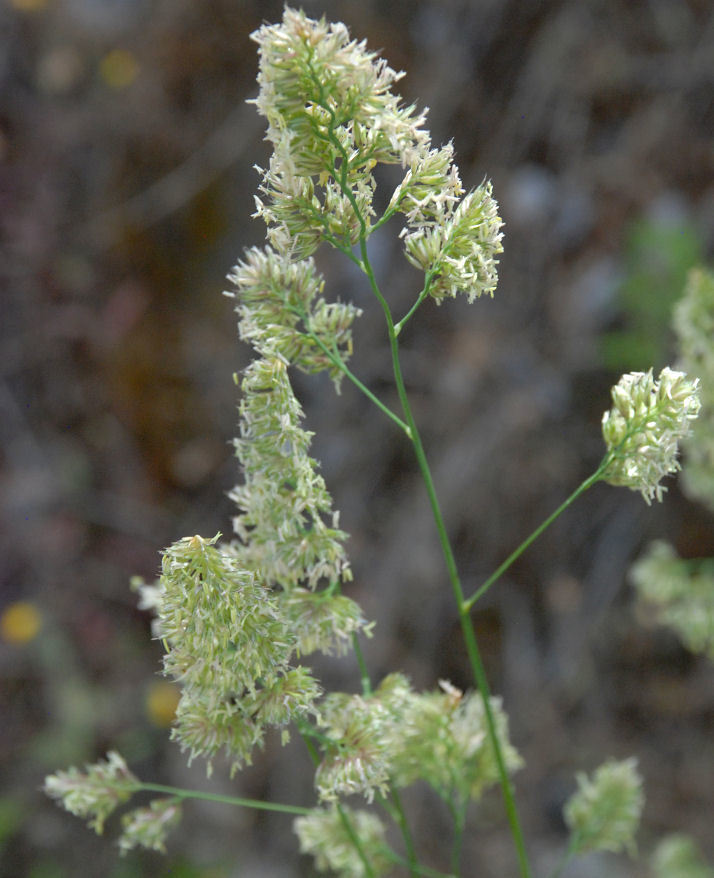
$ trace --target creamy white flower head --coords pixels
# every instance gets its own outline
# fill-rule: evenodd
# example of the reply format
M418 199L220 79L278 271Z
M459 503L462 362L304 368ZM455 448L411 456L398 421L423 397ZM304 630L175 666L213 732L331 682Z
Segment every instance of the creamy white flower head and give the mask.
M634 838L639 824L644 802L641 778L638 773L636 760L632 758L617 762L611 760L600 766L589 779L584 773L577 776L578 789L567 802L564 811L565 818L571 832L571 849L578 854L599 850L617 852L623 850L634 852L635 846Z
M437 195L428 201L430 214L424 214L425 203L416 215L416 227L402 230L407 259L418 268L424 270L431 279L429 294L439 303L446 297L455 297L458 292L465 292L470 302L484 294L492 295L497 285L497 257L502 251L502 223L490 183L485 183L469 193L453 208L449 196L440 202Z
M602 429L610 460L601 478L612 485L623 486L640 491L648 504L655 498L660 501L665 489L659 482L665 476L676 472L681 468L677 458L679 441L690 432L692 420L696 418L700 409L697 380L689 380L685 374L665 367L656 381L651 371L626 373L612 389L613 408L603 415Z
M386 847L385 841L386 830L379 818L375 814L342 806L339 812L335 806L325 809L315 809L308 815L294 820L294 830L299 837L301 853L313 855L317 869L322 872L330 872L344 878L365 878L369 875L375 878L389 874L394 867L385 853ZM359 839L361 850L368 864L363 860L350 835L349 826Z
M289 131L294 172L309 176L333 171L335 155L330 135L334 133L351 162L366 166L381 162L407 164L428 142L428 132L422 129L425 113L416 114L414 106L404 107L390 89L405 74L393 70L376 53L367 51L365 43L352 40L344 24L311 19L302 12L286 7L282 22L276 25L265 25L251 35L259 46L260 65L258 79L260 90L255 102L259 112L268 119L267 138L275 144Z

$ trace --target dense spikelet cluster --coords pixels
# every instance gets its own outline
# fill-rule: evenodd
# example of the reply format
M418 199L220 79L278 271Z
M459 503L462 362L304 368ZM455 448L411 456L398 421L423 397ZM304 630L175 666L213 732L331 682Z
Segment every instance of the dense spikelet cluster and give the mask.
M693 839L683 834L676 833L665 837L657 845L651 859L653 878L714 878L714 869L706 863L702 854Z
M471 301L484 293L492 295L497 283L497 257L502 251L502 222L488 182L465 194L453 156L452 144L432 150L429 131L424 128L425 112L417 114L413 106L405 106L391 88L401 76L350 36L344 25L313 20L287 7L281 24L261 27L252 37L259 43L260 61L258 111L268 119L267 137L274 149L269 165L263 172L256 214L265 220L272 248L295 260L311 255L324 240L346 252L373 231L375 180L372 171L377 163L399 164L407 170L378 225L399 211L408 222L402 232L407 259L427 274L427 291L438 303L463 291Z
M641 492L648 505L654 499L661 500L665 489L659 482L665 476L676 472L681 468L677 459L678 443L690 433L691 423L699 414L698 380L689 380L685 374L665 367L655 381L652 371L627 373L612 389L613 408L603 415L602 432L608 451L608 465L601 477L612 485L625 486Z
M335 806L325 809L316 809L308 816L296 818L294 828L299 839L301 852L313 856L317 869L322 872L332 872L340 878L378 878L390 872L391 863L386 853L385 827L375 814L365 811L356 810L343 806L339 808ZM359 851L355 845L354 837L358 839Z
M637 770L636 760L631 758L619 762L611 760L600 766L590 778L583 774L577 776L577 790L565 805L564 816L571 833L571 853L580 854L596 850L618 852L624 850L635 853L635 834L639 825L644 801L641 779Z
M84 772L74 767L65 771L61 771L47 777L44 784L45 793L58 801L66 810L75 815L88 820L88 825L98 834L102 833L105 821L114 810L129 799L138 785L138 781L128 768L124 760L119 753L113 751L107 754L107 758L85 767Z
M270 360L277 358L307 373L328 371L338 390L342 373L329 354L337 355L344 362L349 358L352 348L351 325L361 312L351 304L327 303L321 295L325 283L310 259L294 260L269 248L262 250L253 247L228 277L239 290L236 309L240 317L239 330L241 339L252 345L260 357Z
M483 702L475 692L465 694L443 681L440 690L416 693L402 674L390 674L371 697L331 693L321 706L321 724L324 728L324 757L316 776L316 786L323 801L358 792L370 801L376 792L385 793L389 785L404 787L423 779L444 799L458 808L469 800L477 800L485 790L498 782L499 776L495 753L488 736ZM522 765L520 757L508 740L507 720L498 699L492 699L491 705L507 769L512 772Z
M686 648L695 653L705 653L714 661L714 559L685 560L678 557L673 547L661 540L651 544L645 553L631 568L630 577L638 592L639 597L646 606L654 610L656 621L673 629Z
M440 304L446 297L454 298L460 292L466 293L469 302L485 293L492 296L497 284L497 255L502 252L502 222L498 214L498 207L492 196L491 183L485 183L467 194L454 207L448 196L448 188L442 193L446 196L440 203L437 195L429 206L440 208L435 215L426 210L423 220L418 211L417 221L403 230L406 256L411 263L425 272L430 280L429 294ZM448 187L450 181L448 176L445 181Z
M707 505L710 509L714 510L714 273L704 269L695 269L689 275L683 297L676 306L673 313L673 324L678 340L680 357L678 366L689 374L697 376L700 382L701 413L692 428L691 435L684 440L685 462L682 475L683 486L689 496Z
M122 834L119 840L119 847L122 855L135 848L140 847L166 854L166 839L171 830L179 824L182 814L181 802L175 798L165 798L152 801L149 806L133 810L122 816Z
M115 751L110 751L104 760L85 766L83 772L75 767L47 776L43 790L69 812L88 821L88 826L98 834L102 834L105 821L120 806L127 802L133 794L141 788L141 782L128 768L122 756ZM118 843L122 855L137 846L165 853L165 840L169 832L177 825L181 818L181 805L177 799L156 799L147 807L136 809L122 816L122 832Z
M259 45L259 95L255 102L258 110L268 121L267 137L279 153L280 144L287 141L293 172L302 176L332 173L335 165L335 147L332 137L339 143L340 150L354 166L372 166L378 162L406 164L418 148L427 142L429 136L422 128L424 114L417 114L413 106L403 106L391 88L404 74L391 69L385 61L366 49L365 42L352 41L345 24L311 20L303 12L286 8L281 24L263 26L251 36Z
M310 712L321 689L306 669L289 666L297 640L282 616L276 598L239 559L215 546L217 538L209 540L196 536L181 540L165 551L157 604L158 634L165 644L164 672L183 686L172 734L193 757L200 755L210 760L222 748L231 760L233 772L251 760L252 748L262 743L266 726L284 726L294 719Z

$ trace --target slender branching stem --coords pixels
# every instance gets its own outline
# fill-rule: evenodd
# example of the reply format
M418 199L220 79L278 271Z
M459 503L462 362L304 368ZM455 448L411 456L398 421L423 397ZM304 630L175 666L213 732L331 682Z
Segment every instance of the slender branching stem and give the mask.
M372 694L372 686L371 681L364 657L358 638L357 633L353 631L352 640L353 650L355 654L359 668L363 694L366 698Z
M523 553L578 497L599 480L609 460L609 455L593 474L583 481L573 493L524 540L488 578L471 597L464 602L464 609L468 612L473 606Z
M163 793L179 799L195 799L209 801L241 807L298 815L307 815L311 813L311 808L246 798L230 796L151 783L140 782L136 784L132 784L130 788L132 792L152 792Z

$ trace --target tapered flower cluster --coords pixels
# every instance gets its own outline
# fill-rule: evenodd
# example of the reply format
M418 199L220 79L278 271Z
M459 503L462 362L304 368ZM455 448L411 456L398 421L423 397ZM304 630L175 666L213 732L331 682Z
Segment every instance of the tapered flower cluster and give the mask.
M251 761L252 748L262 743L266 726L284 726L314 710L313 704L321 689L305 668L289 664L297 642L272 593L240 559L214 545L216 541L194 536L175 543L164 555L157 608L159 636L165 644L164 671L183 686L172 735L193 758L201 754L209 760L222 749L231 760L232 772Z
M402 232L407 260L427 273L427 292L438 302L462 292L471 300L485 293L492 295L497 283L497 258L502 250L502 222L488 182L465 195L450 145L432 150L429 131L424 128L425 112L417 114L413 106L405 106L391 88L402 75L350 37L345 25L313 20L287 7L281 24L261 27L252 37L259 43L260 61L258 111L268 119L267 138L275 148L268 169L263 171L256 213L266 221L271 247L295 260L311 255L324 240L346 252L372 232L374 216L373 199L376 184L372 171L377 163L399 164L408 171L394 193L380 225L397 212L404 214L408 223Z
M376 814L342 806L340 810L335 807L314 810L310 815L294 820L294 828L299 839L301 852L312 855L318 871L331 872L344 878L378 878L388 873L392 864L386 854L386 829ZM358 838L359 850L354 842L354 838Z
M679 366L688 373L697 376L700 381L701 412L689 435L683 443L686 459L682 475L683 486L688 495L714 509L714 273L703 269L694 269L689 275L683 297L676 306L673 313L673 324L678 340L680 356Z
M644 803L641 778L638 773L636 759L627 759L619 762L609 761L599 767L590 778L583 774L576 776L578 789L567 802L564 811L565 819L571 833L571 851L577 855L597 850L615 852L626 850L633 854L635 847L635 834L638 828Z
M259 45L259 95L255 102L259 112L268 120L267 136L277 151L286 140L294 174L309 176L333 172L336 154L362 166L380 162L405 164L429 137L422 129L424 114L417 114L413 106L404 107L390 89L405 74L396 72L374 53L367 51L365 43L351 40L345 24L311 20L300 11L286 8L281 24L263 26L251 36Z
M137 847L141 847L166 854L166 838L170 831L180 823L182 812L181 802L174 798L156 799L149 806L136 809L122 816L122 834L119 840L120 852L124 854Z
M603 415L602 432L608 451L608 465L601 478L613 485L624 486L640 491L648 504L654 499L661 500L665 489L659 482L665 476L676 472L681 468L677 459L678 443L689 434L692 422L699 412L698 380L689 380L685 374L665 367L655 381L651 370L645 373L635 372L624 375L612 390L613 408Z
M651 858L651 865L653 878L714 878L714 868L707 863L698 846L692 838L682 833L677 833L666 836L658 843Z
M69 812L87 820L89 826L98 834L102 834L105 821L120 806L127 802L134 793L141 788L141 783L129 769L119 753L110 751L106 759L87 766L82 771L74 767L45 778L44 791ZM122 832L118 843L122 855L137 846L165 853L165 841L168 834L181 820L181 804L176 798L154 800L146 807L133 810L122 816Z
M498 783L499 775L496 757L488 735L483 702L477 693L464 693L442 681L439 691L416 693L402 674L390 674L371 697L332 693L321 706L321 724L325 730L323 738L324 758L317 771L316 784L320 798L328 801L352 793L361 793L370 801L376 792L385 793L390 785L405 787L423 779L450 805L460 807L470 800L477 800L486 789ZM514 771L523 763L508 739L507 719L497 699L491 699L491 705L507 771Z
M662 541L657 541L649 546L646 552L631 568L630 577L644 605L654 611L657 622L673 629L686 648L695 653L705 653L714 661L714 559L685 560L678 557L673 547Z
M326 369L338 389L343 374L335 363L335 355L345 362L352 352L351 325L361 312L351 304L327 303L321 295L325 283L310 258L296 261L269 248L265 250L254 248L246 253L245 259L238 263L229 277L238 290L236 309L240 317L239 328L241 339L252 345L260 356L269 360L278 359L295 366L306 373L317 373Z
M99 834L103 832L104 823L109 815L120 805L128 800L138 785L138 781L128 768L123 758L116 752L112 751L107 755L107 759L85 767L84 772L74 767L47 777L44 786L44 791L53 798L59 801L66 810L75 815L88 820L88 825Z

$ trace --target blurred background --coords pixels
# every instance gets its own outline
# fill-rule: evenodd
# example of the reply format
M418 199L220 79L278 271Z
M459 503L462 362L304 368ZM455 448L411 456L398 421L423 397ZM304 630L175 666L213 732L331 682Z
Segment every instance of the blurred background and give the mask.
M170 840L168 857L137 852L118 858L116 818L99 839L39 791L46 773L120 750L142 779L303 804L313 802L307 756L299 742L282 750L277 742L231 784L218 767L210 782L167 741L176 692L158 674L161 651L127 584L131 575L155 576L162 547L187 534L231 533L229 489L240 479L230 444L237 424L235 373L248 363L249 351L238 342L225 276L246 247L263 241L263 227L251 217L258 165L268 162L262 122L246 100L256 95L257 56L250 32L282 16L282 3L266 0L4 0L0 10L0 682L0 878L307 876L313 863L298 856L289 818L188 802L182 827ZM714 260L714 8L709 0L340 0L305 2L306 13L342 21L407 75L400 85L404 98L427 106L434 143L452 139L466 186L491 178L506 226L499 287L494 300L424 305L403 335L403 364L468 595L597 465L604 451L598 425L621 372L663 366L674 358L668 317L691 265ZM665 503L649 509L635 493L599 484L577 502L485 598L475 618L493 687L505 700L514 740L527 761L516 780L526 835L538 875L547 875L566 839L560 811L577 771L592 771L605 757L638 755L648 797L640 843L643 859L664 832L686 829L714 861L714 670L666 631L642 625L627 579L628 566L651 538L666 537L686 556L714 555L714 516L683 498L672 480ZM400 668L421 688L442 678L467 688L470 678L433 524L410 449L396 429L347 384L338 398L328 381L295 377L319 461L350 541L355 597L378 624L366 655L374 679ZM328 291L366 309L356 328L354 369L367 384L396 405L382 320L362 280L333 253L320 251ZM496 790L471 814L464 875L513 876L516 867ZM421 280L403 259L395 226L370 241L378 278L397 315L407 311ZM424 790L407 801L429 863L444 870L448 815ZM355 662L348 657L313 664L325 685L358 690ZM567 875L647 875L645 866L614 858L583 861Z

